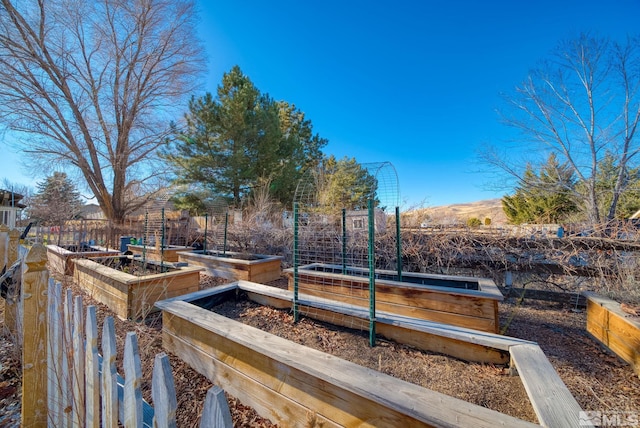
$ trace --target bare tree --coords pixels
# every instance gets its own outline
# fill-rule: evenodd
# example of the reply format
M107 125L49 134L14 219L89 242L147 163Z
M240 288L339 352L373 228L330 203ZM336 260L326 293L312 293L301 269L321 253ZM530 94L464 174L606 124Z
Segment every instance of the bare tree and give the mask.
M195 36L195 12L192 0L42 0L23 2L0 0L0 115L10 130L22 134L24 150L49 164L61 164L80 172L107 217L120 223L126 214L146 202L140 195L148 193L147 185L160 176L161 170L154 163L156 149L164 143L170 131L169 124L186 95L193 91L204 66L202 46Z
M561 43L548 60L540 64L513 93L507 97L508 108L502 113L506 123L522 132L530 153L540 154L540 160L546 159L550 153L555 153L561 164L566 163L578 179L578 185L571 189L576 200L583 203L588 220L593 223L600 222L604 213L609 220L615 217L619 197L627 188L629 170L639 163L640 140L637 134L640 117L640 38L629 38L622 44L584 34L576 39ZM614 156L616 167L615 186L604 194L597 182L599 169L607 152ZM488 150L483 158L523 182L524 164L519 167L508 162L495 151ZM610 201L604 212L600 211L605 201Z

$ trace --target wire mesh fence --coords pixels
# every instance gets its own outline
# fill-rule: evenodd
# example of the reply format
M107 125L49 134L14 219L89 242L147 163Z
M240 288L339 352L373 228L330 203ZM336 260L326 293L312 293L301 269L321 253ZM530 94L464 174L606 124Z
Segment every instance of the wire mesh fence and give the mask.
M398 224L399 189L396 171L390 162L360 165L354 162L345 161L336 165L327 165L307 172L299 182L294 199L294 259L293 263L294 291L294 319L298 320L300 315L318 316L310 312L319 311L311 306L300 304L302 294L328 299L339 305L354 305L368 310L368 316L353 319L351 328L369 330L371 346L375 343L375 274L376 268L375 243L376 235L386 233L388 227ZM394 266L401 272L401 262L399 257Z

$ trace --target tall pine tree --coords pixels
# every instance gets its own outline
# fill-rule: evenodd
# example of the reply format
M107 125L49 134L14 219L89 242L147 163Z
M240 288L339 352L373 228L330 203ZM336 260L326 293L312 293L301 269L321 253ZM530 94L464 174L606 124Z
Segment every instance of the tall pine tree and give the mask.
M507 195L502 198L503 210L509 221L514 224L531 223L555 223L563 221L567 215L577 212L578 207L572 195L576 185L573 173L565 164L561 164L557 161L556 156L552 153L537 175L532 166L528 164L520 184L513 195Z
M318 163L322 157L321 148L328 142L313 133L311 123L295 106L275 101L266 94L261 93L239 67L235 66L230 72L224 74L215 98L209 93L200 98L192 98L189 105L189 112L185 115L186 127L176 134L177 138L164 153L164 157L172 166L178 183L199 185L213 194L226 197L237 207L258 183L270 182L274 196L284 204L291 202L295 186L304 168Z

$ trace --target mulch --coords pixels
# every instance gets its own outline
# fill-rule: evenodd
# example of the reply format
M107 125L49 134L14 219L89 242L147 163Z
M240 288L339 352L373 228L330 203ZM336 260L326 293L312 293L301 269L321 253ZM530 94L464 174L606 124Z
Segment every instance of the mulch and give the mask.
M297 342L440 392L534 422L535 416L519 378L510 376L504 367L463 362L447 356L421 351L382 339L373 349L368 346L368 335L359 331L346 329L305 318L293 325L291 314L287 311L259 306L247 301L226 302L214 311ZM507 335L538 342L560 376L584 410L640 411L640 380L629 366L600 347L585 331L586 313L553 303L532 301L518 303L514 298L500 304L501 323ZM177 393L178 405L177 419L179 427L198 427L205 395L212 383L174 355L169 354ZM21 386L20 358L10 338L0 333L0 427L18 427L20 418ZM131 330L137 333L144 380L142 386L144 400L151 402L151 375L154 356L162 351L160 315L151 315L143 322L115 320L119 354L120 373L125 334ZM256 414L254 410L227 394L234 425L240 427L271 427L277 426ZM85 305L96 305L100 327L105 317L112 315L108 308L85 295L67 278L63 278L63 286L71 287L75 295L83 295ZM200 288L209 288L229 281L202 275ZM3 324L3 302L0 298L0 328ZM270 285L285 286L286 281L280 280Z

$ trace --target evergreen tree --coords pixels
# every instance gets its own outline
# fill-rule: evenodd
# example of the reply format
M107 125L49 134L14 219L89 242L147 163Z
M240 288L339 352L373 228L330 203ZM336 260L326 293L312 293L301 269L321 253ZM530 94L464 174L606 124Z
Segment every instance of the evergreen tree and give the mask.
M47 177L44 181L37 183L37 192L32 199L29 213L32 219L42 222L46 225L57 226L62 230L66 221L77 218L83 205L82 201L79 194L74 185L64 172L56 172L51 176Z
M189 111L185 116L186 128L177 134L177 139L163 155L173 168L178 183L199 185L212 194L226 197L238 206L257 184L263 182L272 182L272 192L278 200L284 203L290 202L302 169L310 164L317 163L321 156L321 149L327 141L312 133L312 125L299 110L285 102L276 102L267 95L261 93L239 67L235 66L230 72L224 74L222 84L218 86L216 99L209 93L198 99L192 98L189 105Z
M557 161L556 156L552 153L537 175L530 163L526 166L520 186L516 188L515 194L504 196L502 200L503 210L509 221L514 224L531 223L555 223L560 222L568 215L578 211L578 207L572 196L576 186L574 176L570 168L565 164L561 164Z
M378 202L376 197L377 183L376 179L353 158L350 159L346 157L340 160L338 160L332 155L323 161L322 168L322 180L324 181L319 190L318 198L321 205L332 211L344 208L350 210L367 209L369 200L372 196L376 198L375 205Z
M611 152L607 152L599 164L598 172L596 178L596 190L599 195L600 204L599 208L602 215L606 216L608 209L612 202L614 195L613 190L620 175L619 172L620 168L615 157ZM625 191L620 194L617 204L616 218L623 219L631 216L640 209L640 168L628 168L626 172L623 174ZM584 187L579 183L580 189Z

